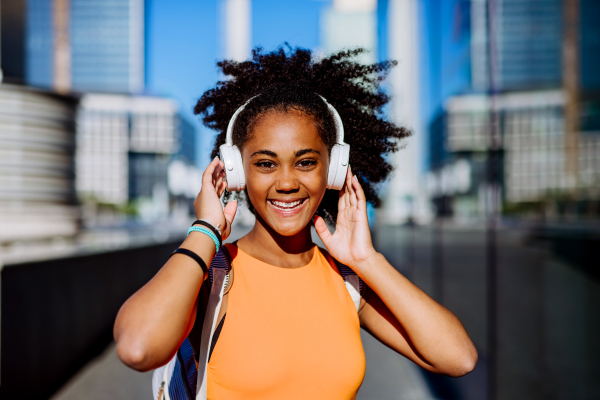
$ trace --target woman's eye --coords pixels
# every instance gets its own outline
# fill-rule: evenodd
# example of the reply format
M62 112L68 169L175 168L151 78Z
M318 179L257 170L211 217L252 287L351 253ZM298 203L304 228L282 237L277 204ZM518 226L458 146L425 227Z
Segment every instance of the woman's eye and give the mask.
M297 165L304 168L308 168L313 166L317 164L316 160L306 159L308 160L301 160Z
M269 169L275 167L275 165L273 162L269 161L261 161L254 164L260 168Z

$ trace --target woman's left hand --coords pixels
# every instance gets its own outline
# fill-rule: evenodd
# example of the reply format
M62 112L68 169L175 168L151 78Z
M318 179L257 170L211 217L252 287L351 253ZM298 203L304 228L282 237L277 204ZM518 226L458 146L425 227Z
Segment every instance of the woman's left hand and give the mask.
M356 177L352 175L349 167L345 183L339 194L338 213L335 232L331 234L324 221L319 215L314 218L316 231L331 255L340 262L353 268L360 268L361 264L376 253L373 247L368 222L365 194Z

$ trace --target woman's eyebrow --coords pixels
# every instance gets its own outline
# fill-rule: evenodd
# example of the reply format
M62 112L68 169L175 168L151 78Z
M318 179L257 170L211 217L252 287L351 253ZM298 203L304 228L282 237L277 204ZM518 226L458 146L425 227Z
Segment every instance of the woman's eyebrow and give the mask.
M303 149L296 152L295 156L298 157L299 157L305 154L310 153L316 153L320 155L321 153L317 150L309 148L305 149Z
M265 155L273 157L277 157L277 154L272 151L268 150L260 150L253 153L252 152L251 158L255 156L256 155Z

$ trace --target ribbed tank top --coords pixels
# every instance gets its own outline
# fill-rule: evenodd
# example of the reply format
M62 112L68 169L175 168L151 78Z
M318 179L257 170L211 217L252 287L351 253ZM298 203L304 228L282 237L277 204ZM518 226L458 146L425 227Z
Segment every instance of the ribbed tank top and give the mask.
M209 400L254 399L301 400L312 399L342 400L354 399L364 377L365 359L360 334L359 319L353 302L335 265L331 265L316 245L311 262L301 268L289 269L273 266L255 259L233 245L227 244L233 260L234 280L229 295L226 315L223 327L209 362L207 372L207 392Z

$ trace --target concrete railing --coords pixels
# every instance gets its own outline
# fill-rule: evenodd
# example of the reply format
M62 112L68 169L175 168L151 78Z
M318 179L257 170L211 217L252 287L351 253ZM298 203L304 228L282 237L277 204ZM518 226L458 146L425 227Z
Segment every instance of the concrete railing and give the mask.
M5 265L1 272L1 296L0 399L46 399L53 393L88 361L100 352L112 339L112 328L116 314L125 300L153 276L180 242L178 241L100 253L14 265Z

